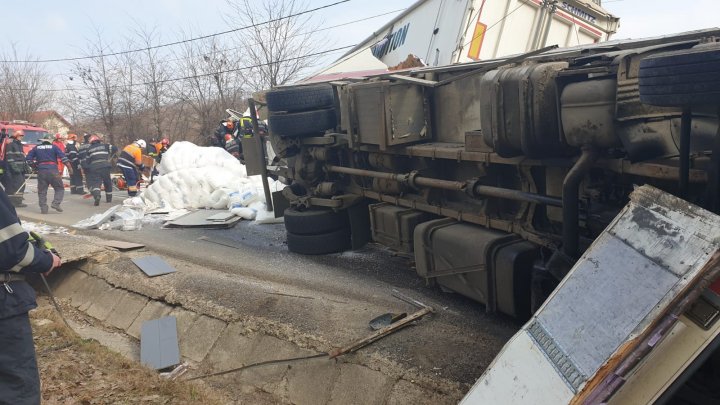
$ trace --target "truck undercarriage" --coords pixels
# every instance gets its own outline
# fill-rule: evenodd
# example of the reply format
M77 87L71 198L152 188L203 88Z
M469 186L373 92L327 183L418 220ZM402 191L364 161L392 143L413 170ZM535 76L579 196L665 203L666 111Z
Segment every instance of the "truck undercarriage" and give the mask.
M653 39L604 43L582 48L545 49L505 59L401 71L362 79L273 89L266 93L271 144L284 164L277 173L293 182L283 193L292 206L285 212L289 249L298 253L323 254L360 246L371 240L414 257L418 275L445 288L484 303L488 311L524 318L537 308L587 247L625 205L635 185L650 184L714 211L718 210L718 118L720 103L720 30L709 30Z

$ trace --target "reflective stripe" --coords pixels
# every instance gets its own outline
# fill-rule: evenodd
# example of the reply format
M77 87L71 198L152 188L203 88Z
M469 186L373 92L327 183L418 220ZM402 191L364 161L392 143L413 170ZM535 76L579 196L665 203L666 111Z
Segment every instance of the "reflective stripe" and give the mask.
M0 229L0 244L12 238L13 237L23 233L24 231L20 224L15 223Z
M35 251L34 247L27 243L27 248L26 253L24 257L17 265L10 269L11 272L18 272L27 266L31 264L34 259L34 255Z

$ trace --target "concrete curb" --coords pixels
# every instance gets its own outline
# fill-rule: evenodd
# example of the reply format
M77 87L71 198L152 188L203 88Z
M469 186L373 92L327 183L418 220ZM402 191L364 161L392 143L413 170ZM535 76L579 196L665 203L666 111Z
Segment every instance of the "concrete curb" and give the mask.
M139 340L142 322L172 314L178 319L178 334L181 354L185 359L198 364L200 370L211 372L221 371L257 362L313 355L318 351L300 347L294 343L267 334L262 330L248 328L243 321L228 321L128 290L87 272L80 268L63 270L63 274L49 279L57 297L68 301L75 307L105 324L116 328ZM331 360L321 358L291 363L283 363L244 370L225 377L239 390L257 389L270 393L284 402L300 404L434 404L455 403L463 396L460 387L450 392L442 392L409 379L408 374L387 373L353 362L361 357L354 356ZM89 263L91 273L97 273L97 264ZM207 379L210 384L214 380L222 377L212 377Z

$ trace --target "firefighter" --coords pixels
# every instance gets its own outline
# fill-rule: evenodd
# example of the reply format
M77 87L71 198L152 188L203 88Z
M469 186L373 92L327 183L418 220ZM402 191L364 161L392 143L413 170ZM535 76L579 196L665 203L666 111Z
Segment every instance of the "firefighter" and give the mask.
M145 167L142 161L142 153L146 146L146 141L139 139L125 147L121 153L118 161L118 165L121 169L127 183L128 191L128 195L132 197L137 195L139 180L140 182L140 174L144 169Z
M48 273L62 264L60 258L52 253L29 242L29 235L22 228L16 212L5 192L0 187L0 253L0 349L0 402L7 404L41 404L40 383L28 311L37 307L34 290L24 279L27 273Z
M156 160L156 161L160 162L157 158L158 157L169 147L169 139L167 138L162 138L162 139L154 144L157 155Z
M89 188L94 200L94 206L99 206L101 198L101 184L104 188L107 203L112 202L112 191L113 187L110 174L112 167L111 159L117 152L117 147L102 142L99 135L93 135L89 137L89 145L85 151L85 158L82 164L85 171Z
M56 146L64 153L66 153L66 147L64 141L64 136L60 133L56 133L54 136L54 141L51 143ZM64 166L62 162L58 160L58 170L61 175L62 176L64 172Z
M240 159L240 141L234 137L230 134L225 134L225 150L232 155L238 159Z
M234 135L235 127L235 123L231 119L227 119L220 122L220 124L216 130L212 139L211 140L211 146L224 147L225 143L225 135L229 134Z
M83 163L86 159L87 153L87 149L90 145L89 143L89 139L91 135L87 133L83 133L83 143L78 146L78 157L80 166L83 173L86 188L89 190L89 187L87 183L87 176L86 169L83 165Z
M146 150L144 151L147 155L152 157L154 158L157 156L158 150L156 145L158 145L153 137L147 144Z
M64 196L64 187L60 173L58 169L58 160L69 165L68 159L58 146L54 145L52 139L49 134L42 137L42 143L36 146L29 152L26 159L37 167L38 197L39 206L42 214L48 214L47 197L48 186L52 186L54 193L51 207L60 213L64 210L60 207ZM69 166L68 170L73 170Z
M77 135L72 133L68 135L68 138L65 152L68 159L73 170L70 176L70 194L84 194L83 175L80 166L80 162L77 139Z
M163 154L166 152L169 147L170 142L168 138L162 138L161 142L158 142L155 147L157 152L155 159L156 163L153 168L151 174L150 184L152 184L155 176L159 174L158 170L158 166L162 159Z
M25 134L23 130L15 130L11 135L9 142L6 146L4 160L4 172L1 180L7 194L15 207L26 207L27 205L23 203L23 195L26 181L25 175L30 173L30 169L26 163L23 148L22 140Z

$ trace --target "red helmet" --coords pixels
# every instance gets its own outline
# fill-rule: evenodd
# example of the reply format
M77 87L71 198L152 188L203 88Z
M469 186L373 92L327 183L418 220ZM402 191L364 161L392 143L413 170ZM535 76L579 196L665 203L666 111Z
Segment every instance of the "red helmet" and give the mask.
M63 135L61 133L57 133L54 135L54 139L57 140L61 140L63 139Z
M89 143L99 142L100 140L100 138L96 135L91 135L89 139Z
M168 138L164 138L161 140L161 144L164 145L169 145L170 142Z
M67 138L69 139L67 140L77 140L77 135L72 133L70 133Z
M229 141L233 139L232 135L230 134L226 134L225 137L225 141Z

